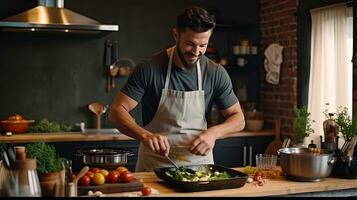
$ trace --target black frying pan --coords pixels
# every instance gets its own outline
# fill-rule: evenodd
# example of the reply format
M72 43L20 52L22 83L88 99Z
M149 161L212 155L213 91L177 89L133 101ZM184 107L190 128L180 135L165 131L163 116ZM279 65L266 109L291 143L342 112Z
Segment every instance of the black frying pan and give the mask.
M214 190L233 188L238 188L244 186L247 180L248 176L247 174L228 168L218 165L193 165L189 166L184 166L194 170L199 169L203 169L212 171L212 173L215 171L228 173L232 178L227 179L207 181L189 182L178 181L169 176L164 173L169 170L174 170L174 167L166 167L153 169L157 177L163 180L167 183L184 191L191 192L201 191Z

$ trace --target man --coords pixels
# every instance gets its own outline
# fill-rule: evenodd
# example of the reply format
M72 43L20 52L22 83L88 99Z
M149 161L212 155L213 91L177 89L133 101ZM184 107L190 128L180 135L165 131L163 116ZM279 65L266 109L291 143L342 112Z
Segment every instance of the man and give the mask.
M186 9L177 18L177 26L173 30L173 35L176 41L176 45L154 55L148 60L137 66L126 84L116 97L111 106L109 116L111 123L123 133L129 136L141 141L139 149L136 171L151 171L156 167L171 166L166 156L168 156L180 165L213 164L213 157L212 150L217 139L223 136L241 131L244 127L244 117L239 102L233 91L230 78L224 68L208 59L204 54L207 48L211 34L215 26L215 21L206 10L198 7L191 7ZM224 123L207 128L206 118L214 102L218 105L226 119ZM128 113L137 106L140 101L142 105L143 128L138 125Z

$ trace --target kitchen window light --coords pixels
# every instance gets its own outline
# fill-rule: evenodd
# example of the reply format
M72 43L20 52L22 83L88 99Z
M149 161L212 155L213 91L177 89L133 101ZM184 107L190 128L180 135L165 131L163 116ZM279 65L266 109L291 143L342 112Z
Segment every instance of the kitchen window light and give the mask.
M308 103L308 110L311 114L311 118L317 122L311 127L315 130L315 134L311 135L306 141L320 141L319 137L323 134L323 128L322 124L325 119L323 111L326 110L325 103L329 103L329 112L336 112L337 108L341 106L346 107L352 113L352 62L351 62L353 38L352 33L353 22L352 7L348 7L343 3L321 8L310 10L311 16L311 58L310 63L311 67L310 72ZM341 141L339 144L343 144Z

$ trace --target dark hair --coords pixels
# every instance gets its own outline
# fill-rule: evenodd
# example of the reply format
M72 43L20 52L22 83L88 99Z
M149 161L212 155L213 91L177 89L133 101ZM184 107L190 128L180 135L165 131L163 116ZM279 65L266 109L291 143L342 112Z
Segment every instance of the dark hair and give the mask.
M205 9L196 6L192 6L192 7L185 8L182 13L177 16L177 23L176 27L179 33L180 32L184 32L186 28L190 28L192 30L196 32L205 32L209 30L214 28L216 24L214 17L209 14Z

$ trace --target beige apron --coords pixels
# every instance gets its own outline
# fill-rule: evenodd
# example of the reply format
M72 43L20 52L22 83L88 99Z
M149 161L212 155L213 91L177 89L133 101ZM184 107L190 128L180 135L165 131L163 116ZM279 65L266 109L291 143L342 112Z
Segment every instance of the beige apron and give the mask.
M178 165L188 165L209 164L213 164L213 155L212 150L205 156L200 156L192 154L188 150L190 142L203 131L207 129L207 123L205 117L205 105L204 92L202 89L202 78L200 65L197 61L198 91L185 91L169 90L168 87L171 73L173 54L176 48L176 46L170 55L164 88L162 92L158 108L151 122L144 127L147 130L154 133L159 133L167 136L170 146L170 150L169 157L173 159ZM154 168L163 167L168 167L172 166L165 157L162 156L151 151L147 146L140 142L138 157L138 160L136 166L136 171L153 171Z

